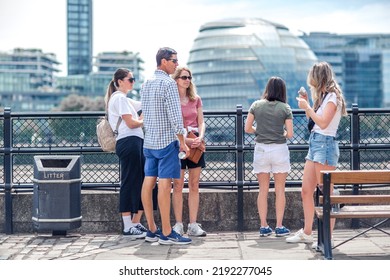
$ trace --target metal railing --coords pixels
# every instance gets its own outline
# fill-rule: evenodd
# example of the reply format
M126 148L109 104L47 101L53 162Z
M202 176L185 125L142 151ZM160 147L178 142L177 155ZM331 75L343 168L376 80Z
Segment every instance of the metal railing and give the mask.
M33 155L82 155L81 175L82 183L82 190L92 189L117 191L119 187L120 173L118 157L113 153L105 153L99 147L96 135L96 124L98 119L103 116L105 112L81 112L15 113L9 108L5 108L3 115L0 115L0 128L3 132L0 136L0 193L4 192L6 232L12 232L12 194L33 191ZM207 166L202 171L200 188L224 189L238 192L238 228L242 228L243 214L243 191L259 188L256 175L251 173L253 156L254 136L243 132L247 113L240 104L235 111L204 112L206 127L205 137L207 149L205 156ZM340 152L339 169L344 170L373 169L390 169L390 109L359 109L355 103L348 111L348 116L343 118L340 124L337 138L340 144ZM302 110L293 110L294 120L294 137L288 141L292 171L288 175L286 187L300 186L308 146L307 141L308 137L306 116ZM355 185L354 192L359 191Z

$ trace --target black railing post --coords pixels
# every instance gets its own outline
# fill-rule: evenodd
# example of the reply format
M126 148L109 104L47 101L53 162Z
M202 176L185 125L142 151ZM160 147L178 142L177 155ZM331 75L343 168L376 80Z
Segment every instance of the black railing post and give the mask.
M351 138L352 136L351 143L352 148L351 153L351 164L352 170L358 170L360 169L360 165L359 144L360 140L359 113L359 109L357 104L352 104L351 126Z
M351 164L352 170L360 170L360 158L359 147L360 139L359 110L358 105L354 103L353 105L352 103L351 128L351 136L352 134L351 144L352 148L351 153ZM359 219L356 218L351 220L351 228L359 228L359 223L360 225ZM358 195L359 193L359 185L354 184L352 190L352 194L354 195Z
M4 129L3 133L4 137L4 180L5 186L4 190L5 194L5 234L13 234L12 204L12 157L11 152L12 144L11 146L12 140L12 136L11 113L11 108L7 107L4 110Z
M238 187L237 194L237 231L243 231L244 229L243 196L244 175L243 166L243 135L244 137L243 119L242 105L237 103L236 113L237 113L236 126L236 151L237 155L236 159L237 175L237 189Z

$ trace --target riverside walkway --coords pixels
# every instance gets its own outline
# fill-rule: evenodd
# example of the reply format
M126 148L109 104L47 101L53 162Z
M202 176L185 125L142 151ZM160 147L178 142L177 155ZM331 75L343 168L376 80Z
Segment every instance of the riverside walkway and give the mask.
M311 245L301 244L289 244L285 242L285 237L277 237L273 235L268 237L259 237L258 232L226 232L210 233L205 237L194 237L191 245L160 245L156 243L148 243L141 239L136 240L117 234L110 233L104 234L84 234L68 232L68 236L53 236L49 234L14 234L10 235L0 234L0 260L323 260L322 254L311 249ZM390 260L390 247L389 236L378 231L371 231L333 250L334 260ZM364 229L350 229L346 230L335 230L334 235L335 245L363 230ZM316 237L316 231L312 235Z

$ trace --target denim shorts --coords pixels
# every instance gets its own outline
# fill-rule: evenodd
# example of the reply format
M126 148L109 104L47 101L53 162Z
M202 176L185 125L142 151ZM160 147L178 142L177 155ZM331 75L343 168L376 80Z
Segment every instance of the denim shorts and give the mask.
M320 163L324 165L334 166L337 167L340 154L339 150L338 141L335 140L335 137L323 135L318 133L312 132L309 138L309 150L307 155L304 159Z
M254 150L253 167L253 174L264 173L285 173L290 171L290 159L289 152L287 144L268 144L256 143Z
M163 149L156 149L158 150L144 148L145 164L145 176L158 177L164 179L172 178L179 179L181 174L180 169L180 159L178 158L179 148L179 142L175 140Z

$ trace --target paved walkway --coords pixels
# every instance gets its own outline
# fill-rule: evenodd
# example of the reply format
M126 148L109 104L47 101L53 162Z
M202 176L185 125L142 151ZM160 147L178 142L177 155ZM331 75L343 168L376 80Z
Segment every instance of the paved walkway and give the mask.
M148 243L143 240L136 240L116 234L74 234L70 233L66 236L55 236L40 234L16 234L10 235L0 234L0 260L323 260L323 255L312 249L310 245L300 244L287 244L284 239L273 236L265 237L259 237L258 232L221 232L219 233L210 233L205 237L195 237L191 245L160 245L156 243ZM378 231L371 231L333 250L333 256L335 260L390 260L390 240L389 236ZM334 237L335 245L362 230L336 230Z

